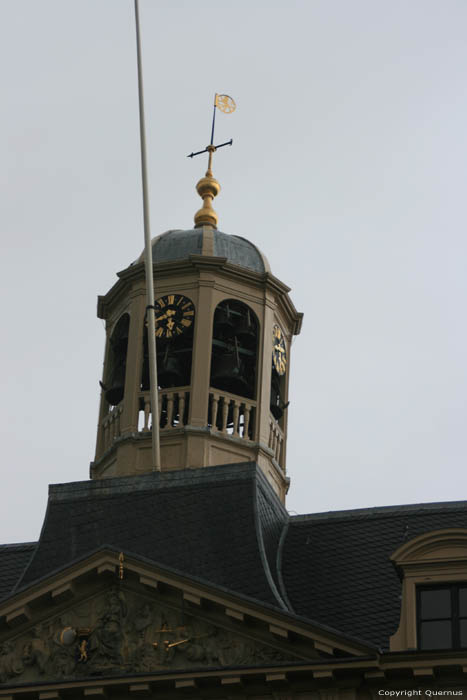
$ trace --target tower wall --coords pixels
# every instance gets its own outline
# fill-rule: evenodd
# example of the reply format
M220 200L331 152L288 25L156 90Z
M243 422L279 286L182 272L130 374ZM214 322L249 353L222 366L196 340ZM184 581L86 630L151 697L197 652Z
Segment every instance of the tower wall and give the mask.
M286 472L286 409L278 419L270 411L273 334L273 327L276 323L282 328L288 361L292 335L299 332L302 315L297 313L288 295L288 288L268 272L260 273L230 263L227 259L206 255L190 255L188 260L167 262L154 265L155 299L185 297L194 304L194 316L191 378L189 384L159 389L161 464L162 470L193 468L256 460L280 498L284 500L289 481ZM137 263L119 273L119 280L105 297L99 297L98 316L105 319L107 337L95 459L91 464L91 479L144 473L151 470L151 423L149 391L142 388L142 382L146 309L146 294L143 264ZM258 330L256 384L251 398L211 386L211 363L215 309L225 300L234 300L247 306L257 319ZM125 312L130 318L124 396L116 406L107 401L105 381L110 354L109 345L116 324ZM289 361L287 362L282 400L285 405L288 400ZM235 348L225 350L235 356Z

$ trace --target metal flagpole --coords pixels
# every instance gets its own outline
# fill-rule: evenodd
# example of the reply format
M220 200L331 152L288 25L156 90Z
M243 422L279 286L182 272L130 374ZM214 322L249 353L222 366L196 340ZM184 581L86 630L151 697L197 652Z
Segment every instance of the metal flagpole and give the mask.
M138 78L141 161L143 197L144 232L145 244L145 268L147 299L147 306L146 310L148 341L150 377L150 396L152 415L152 462L153 470L161 471L160 452L159 421L159 412L157 374L157 364L155 328L153 267L148 196L145 128L142 67L138 0L135 0L135 9L136 31Z

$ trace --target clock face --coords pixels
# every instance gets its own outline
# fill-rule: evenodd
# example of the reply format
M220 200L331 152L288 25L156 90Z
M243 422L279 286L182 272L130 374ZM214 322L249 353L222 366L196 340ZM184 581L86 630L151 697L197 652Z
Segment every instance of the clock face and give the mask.
M279 326L276 323L273 327L273 344L272 359L273 365L277 373L281 376L285 374L287 360L284 336Z
M193 324L194 316L194 306L190 299L178 294L169 294L158 299L155 304L156 337L168 339L176 337L180 335Z

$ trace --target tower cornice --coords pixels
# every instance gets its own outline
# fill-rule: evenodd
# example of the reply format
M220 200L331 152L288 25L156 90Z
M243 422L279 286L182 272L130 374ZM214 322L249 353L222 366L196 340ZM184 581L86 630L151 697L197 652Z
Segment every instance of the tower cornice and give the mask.
M241 280L257 288L265 288L276 295L284 313L292 320L294 325L293 334L298 335L301 330L303 313L297 311L289 295L290 288L270 272L258 273L229 262L225 257L198 255L191 254L187 259L152 264L155 279L204 271L212 271L217 273L227 280ZM144 282L144 263L136 263L117 273L118 280L105 295L99 295L98 299L97 316L102 319L108 318L111 308L123 298L127 291L129 286L136 282Z

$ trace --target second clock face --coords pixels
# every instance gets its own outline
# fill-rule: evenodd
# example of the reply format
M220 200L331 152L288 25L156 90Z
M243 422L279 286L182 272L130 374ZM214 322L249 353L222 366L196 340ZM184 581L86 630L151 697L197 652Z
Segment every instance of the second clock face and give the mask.
M280 376L285 374L287 360L284 336L279 326L276 323L273 327L273 348L272 357L273 365L276 371Z
M155 304L156 337L169 339L179 336L193 324L194 316L194 306L190 299L178 294L169 294L158 298Z

